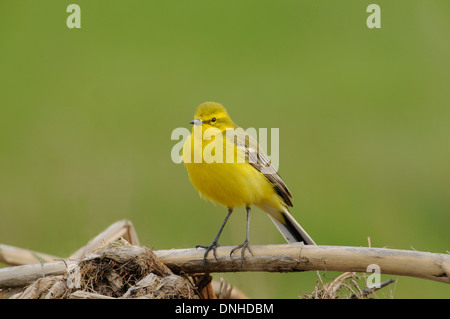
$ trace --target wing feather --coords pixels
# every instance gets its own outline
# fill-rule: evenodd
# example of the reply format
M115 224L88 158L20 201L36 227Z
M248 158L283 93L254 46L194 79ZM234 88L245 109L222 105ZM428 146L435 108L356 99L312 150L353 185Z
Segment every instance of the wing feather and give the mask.
M233 134L226 134L227 138L233 138L233 142L239 150L241 150L245 155L245 160L256 169L260 172L270 181L274 188L288 206L293 206L291 200L292 196L284 181L282 179L264 152L259 146L256 140L244 130L239 127L233 129Z

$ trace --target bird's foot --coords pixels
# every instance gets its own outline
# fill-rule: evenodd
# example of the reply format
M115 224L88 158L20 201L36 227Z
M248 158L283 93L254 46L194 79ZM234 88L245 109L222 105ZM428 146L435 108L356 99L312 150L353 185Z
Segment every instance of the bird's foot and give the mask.
M250 248L248 239L246 239L243 244L240 245L232 249L230 253L230 258L232 258L232 255L236 250L241 249L241 268L243 265L245 250L246 248L252 255L252 256L254 255Z
M205 272L206 264L206 259L208 254L211 250L213 251L213 255L217 262L218 260L216 254L216 249L220 246L217 241L214 241L211 245L207 246L201 245L196 245L197 250L199 248L201 248L206 249L203 259L203 269Z

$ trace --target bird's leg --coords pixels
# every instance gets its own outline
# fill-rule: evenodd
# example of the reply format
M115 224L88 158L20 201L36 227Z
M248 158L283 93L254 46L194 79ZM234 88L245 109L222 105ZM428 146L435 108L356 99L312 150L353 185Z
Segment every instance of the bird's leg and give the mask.
M232 249L230 253L230 257L232 257L232 255L237 249L241 249L241 266L242 268L244 257L245 249L247 249L253 256L253 253L250 248L249 244L249 240L250 220L250 215L251 207L249 206L246 207L247 213L247 221L246 238L243 244L240 245Z
M209 252L209 251L213 250L213 255L217 262L216 249L220 246L218 243L219 238L228 220L228 219L233 211L233 208L228 208L228 213L223 222L217 235L212 244L208 246L198 245L197 244L196 248L202 248L206 249L203 260L203 269L205 270L206 263L206 259Z

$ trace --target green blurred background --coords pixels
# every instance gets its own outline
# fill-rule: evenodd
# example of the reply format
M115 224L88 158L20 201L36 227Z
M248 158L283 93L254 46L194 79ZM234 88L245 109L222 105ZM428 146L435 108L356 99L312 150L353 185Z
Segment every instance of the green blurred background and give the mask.
M449 249L450 199L450 127L450 33L450 1L376 1L381 7L382 29L368 29L366 7L375 1L200 1L136 1L76 0L81 8L81 29L68 29L66 25L68 1L0 1L0 242L66 257L116 220L130 219L136 227L141 243L157 249L184 248L211 243L227 211L201 199L190 183L184 167L171 162L172 129L189 126L197 105L207 100L224 103L233 119L242 127L280 127L280 173L294 195L293 214L319 244L365 246L369 235L373 246L445 253ZM317 272L289 274L222 274L251 298L296 298L314 290ZM446 284L399 276L393 294L395 298L450 298L450 289ZM251 226L251 244L285 243L267 216L255 208ZM221 245L239 245L245 237L245 214L238 208L221 237ZM328 282L339 273L321 273ZM379 296L390 297L389 290Z

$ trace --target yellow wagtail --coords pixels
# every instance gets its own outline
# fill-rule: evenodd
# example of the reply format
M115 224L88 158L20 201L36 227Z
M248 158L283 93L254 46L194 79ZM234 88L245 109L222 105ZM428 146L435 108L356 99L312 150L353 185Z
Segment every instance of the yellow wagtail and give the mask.
M251 252L249 245L249 236L250 214L252 204L262 209L268 214L288 243L301 242L314 245L315 243L289 212L288 207L293 206L291 200L292 196L286 185L255 140L242 129L232 121L224 107L220 104L212 102L207 102L200 105L197 109L193 119L190 123L194 125L191 135L187 139L183 147L183 160L188 172L191 182L201 195L214 202L218 202L228 208L228 213L216 237L210 246L196 246L206 249L204 256L204 268L208 253L213 249L213 254L216 259L216 249L219 245L218 241L224 227L235 207L245 206L247 213L247 225L245 242L231 251L230 257L236 249L241 249L241 263L243 262L245 248Z

